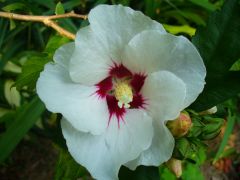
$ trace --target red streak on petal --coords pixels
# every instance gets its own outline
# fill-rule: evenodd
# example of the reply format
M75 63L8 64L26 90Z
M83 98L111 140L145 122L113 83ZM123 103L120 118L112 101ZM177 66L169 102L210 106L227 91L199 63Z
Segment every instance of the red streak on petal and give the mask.
M97 84L95 86L99 89L95 92L99 95L99 97L103 98L106 97L107 93L111 90L113 85L112 80L112 76L111 78L110 76L106 78Z
M110 76L114 76L118 78L129 77L127 76L132 76L132 73L122 64L118 64L114 63L114 64L110 69L109 74Z
M145 104L145 100L141 94L136 94L133 96L133 100L130 104L130 107L133 108L138 108L136 109L141 108L145 108L146 102Z
M118 127L120 127L119 122L120 124L120 120L122 120L124 123L124 121L123 117L126 112L125 108L121 108L118 106L118 102L115 97L111 95L107 95L106 97L109 113L109 119L108 124L109 126L112 117L115 116L116 116L116 117L118 121Z
M135 91L137 93L139 93L143 85L146 78L146 75L142 74L134 74L132 77L132 79L130 83L132 87Z

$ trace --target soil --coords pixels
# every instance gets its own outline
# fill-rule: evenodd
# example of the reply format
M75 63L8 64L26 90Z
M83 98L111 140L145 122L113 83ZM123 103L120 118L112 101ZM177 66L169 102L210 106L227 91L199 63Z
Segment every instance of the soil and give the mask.
M54 176L54 171L55 165L58 155L56 148L54 148L50 140L44 139L38 137L35 141L24 140L19 144L5 164L0 166L0 179L3 180L52 180Z

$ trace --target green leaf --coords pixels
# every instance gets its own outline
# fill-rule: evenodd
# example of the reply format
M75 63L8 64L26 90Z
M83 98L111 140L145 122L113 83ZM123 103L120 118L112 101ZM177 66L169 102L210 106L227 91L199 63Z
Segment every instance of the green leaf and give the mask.
M179 138L181 139L176 139L175 144L175 148L178 149L178 150L184 158L189 156L189 154L191 150L189 141L185 138Z
M55 9L55 14L57 15L66 13L65 12L64 8L61 2L58 2Z
M211 73L211 74L227 72L235 61L240 57L240 20L239 22L240 16L240 4L237 2L240 0L230 0L225 3L221 11L217 11L212 14L209 18L206 28L202 27L197 30L196 35L193 39L193 42L198 49L203 59L208 71L206 71Z
M2 45L4 41L5 37L7 33L5 32L7 32L8 22L8 21L2 18L0 20L0 27L1 31L0 36L0 47L2 50Z
M230 69L232 71L240 71L240 59L234 63Z
M5 116L5 115L10 113L11 111L12 110L0 107L0 123L6 121L1 117Z
M55 8L55 4L53 0L43 0L45 1L41 0L34 0L34 4L35 3L39 5L41 5L50 9L54 9Z
M187 11L189 10L183 10L185 11L181 11L181 15L187 19L197 24L198 25L204 25L204 26L206 25L204 19L199 15L195 12Z
M108 1L106 0L96 0L96 1L93 6L95 7L96 6L102 4L104 4Z
M170 168L165 167L167 166L161 165L159 169L160 173L160 180L162 179L163 180L176 180L177 179L175 175L168 169Z
M203 18L199 15L194 12L190 11L186 9L184 10L180 10L179 9L175 10L167 11L165 14L165 16L171 16L179 21L179 23L184 24L189 24L189 21L196 23L198 25L205 25L205 22Z
M218 8L207 0L188 0L194 4L204 8L210 11L213 11L217 9Z
M203 132L199 137L199 139L204 140L211 140L215 138L219 135L221 131L219 130L217 130L217 131L209 133L207 133Z
M127 168L123 166L122 166L119 173L119 180L124 180L128 179L135 180L160 180L159 173L158 167L144 166L138 166L136 170L134 171L132 171Z
M210 108L229 99L230 98L236 96L240 91L240 85L239 81L240 77L240 72L238 71L236 72L231 72L216 76L210 76L212 75L207 76L206 80L206 84L204 90L200 95L196 101L191 105L191 108L199 112Z
M22 41L16 41L14 45L5 52L3 52L2 57L0 53L0 74L1 75L6 63L8 62L10 58L11 58L18 53L22 46L23 46L24 42Z
M12 30L16 28L16 25L14 20L10 19L10 30Z
M21 3L14 3L10 4L2 8L3 10L8 12L16 10L22 10L27 8L25 4Z
M62 45L67 43L68 41L69 43L69 39L68 38L57 35L53 36L49 39L49 40L44 51L45 52L49 54L49 58L52 58L53 55L58 48Z
M69 1L67 1L63 3L64 9L67 10L71 11L72 10L77 7L79 8L80 7L86 7L86 4L89 2L85 1L73 0ZM102 3L106 3L107 0L104 0L106 1ZM94 0L93 2L95 2Z
M192 163L187 163L186 167L185 167L182 175L182 179L185 180L204 180L204 177L198 165L190 164Z
M222 152L220 157L223 158L228 157L234 154L238 153L237 151L236 153L236 148L234 147L230 148L228 148Z
M193 36L195 33L196 29L191 27L192 26L186 25L179 26L173 25L163 24L164 28L170 33L173 34L177 34L184 33L190 35L188 36Z
M206 85L203 92L192 106L193 110L200 111L208 109L215 105L220 103L236 95L240 92L239 73L233 73L229 71L235 61L239 59L240 55L240 20L240 7L239 0L229 0L225 2L225 3L221 11L214 12L209 18L207 23L207 27L202 27L197 30L196 35L193 39L193 42L198 49L204 61L207 70Z
M151 17L155 17L154 16L156 12L156 7L157 9L160 5L161 1L159 0L144 0L145 10L145 14Z
M31 90L32 90L35 88L36 82L39 76L40 72L44 69L44 65L48 62L49 62L49 59L47 58L35 57L33 57L29 59L28 60L24 65L22 69L22 72L18 77L15 84L18 90L22 89L25 86L29 87L27 88Z
M209 123L207 123L205 127L202 128L203 133L207 133L206 134L215 132L219 130L220 130L220 129L224 122L224 120L220 118L214 118L209 120L208 119Z
M229 114L227 118L227 123L223 138L221 142L220 146L217 152L213 162L214 164L220 157L221 159L222 154L224 151L225 146L227 145L228 139L231 134L233 130L236 118L236 116L231 114L231 112L229 109Z
M70 180L77 179L84 176L88 175L87 171L81 166L76 162L74 160L68 152L64 150L61 150L58 160L56 164L55 170L55 174L54 179L57 180L63 180L61 179Z
M14 117L15 117L14 121L11 124L7 129L5 133L1 135L0 144L1 153L0 154L0 162L3 162L8 156L20 141L28 131L39 118L45 109L44 104L40 101L38 97L35 97L31 102L23 106L19 109L17 111Z

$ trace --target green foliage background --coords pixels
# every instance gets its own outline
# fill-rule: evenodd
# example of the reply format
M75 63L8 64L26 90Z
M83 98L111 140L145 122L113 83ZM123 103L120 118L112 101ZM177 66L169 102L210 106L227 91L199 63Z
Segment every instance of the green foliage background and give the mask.
M0 0L0 7L1 11L23 14L38 15L47 15L60 14L74 10L78 14L87 14L91 9L99 4L122 4L131 7L136 10L140 10L147 15L163 24L167 31L173 34L187 36L195 44L204 60L207 70L206 87L195 103L190 108L198 112L210 108L238 95L240 91L240 7L239 0L227 0L223 7L224 0L145 0L141 1L133 0L70 0L66 1L48 0ZM70 40L57 34L54 30L40 23L26 22L0 18L0 162L7 163L11 157L11 153L17 145L26 135L30 129L32 133L40 134L44 137L51 139L54 144L60 149L60 153L55 172L55 179L73 179L88 176L86 170L78 165L69 155L66 151L65 143L62 137L59 125L59 115L52 115L46 111L43 104L36 95L35 90L36 81L45 64L51 60L56 49ZM132 179L160 179L176 179L166 168L139 167L134 173L122 168L120 174L120 178L132 177ZM60 25L71 32L76 33L78 29L87 25L87 20L74 19L68 19L57 20ZM192 179L202 179L202 176L194 177L194 175L200 171L197 165L187 164L182 179L188 179L192 174ZM229 105L221 104L220 107L228 108L231 113L231 117L238 117L235 110ZM234 126L235 120L231 120L229 127L229 132L231 132ZM216 158L219 158L222 150L226 143L223 142ZM208 137L212 137L216 134L210 134L212 128L207 133ZM204 153L200 153L199 157L204 159L206 155ZM220 121L216 121L214 128L218 127ZM197 164L202 164L204 160L200 161L196 160ZM206 131L201 131L199 136L203 134ZM189 143L191 136L186 139ZM229 137L226 134L225 141ZM196 36L192 37L196 31ZM181 145L180 150L185 145ZM158 171L160 171L160 177Z

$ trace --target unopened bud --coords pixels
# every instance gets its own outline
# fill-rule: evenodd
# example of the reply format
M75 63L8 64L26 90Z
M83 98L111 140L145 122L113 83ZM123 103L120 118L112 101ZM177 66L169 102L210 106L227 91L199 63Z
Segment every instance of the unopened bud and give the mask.
M5 83L4 90L4 94L6 98L6 99L11 106L15 106L16 107L20 106L21 97L19 91L15 88L17 87L12 86L16 83L12 80L7 80Z
M167 166L170 170L171 171L174 173L177 178L179 178L182 174L182 161L174 158L171 158L166 164Z
M192 122L190 117L188 113L184 111L185 112L181 112L178 118L172 121L168 121L167 124L167 126L171 132L174 137L181 137L187 134L192 125Z
M198 114L203 115L215 114L217 111L217 107L215 106L207 110L203 111Z

